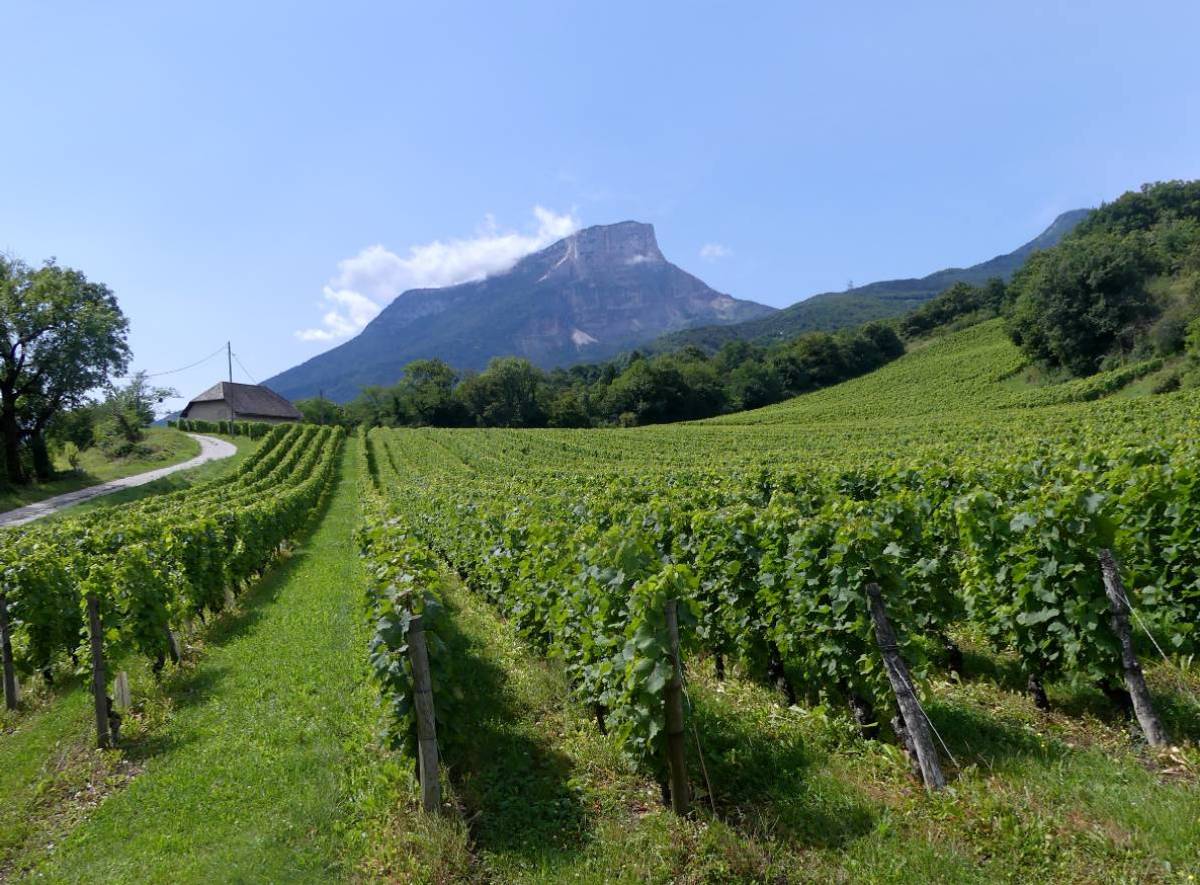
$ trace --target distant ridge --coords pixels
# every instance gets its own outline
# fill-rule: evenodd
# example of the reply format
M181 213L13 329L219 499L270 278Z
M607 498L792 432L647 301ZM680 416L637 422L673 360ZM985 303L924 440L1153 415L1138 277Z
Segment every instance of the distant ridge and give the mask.
M993 276L1008 280L1033 252L1054 246L1094 210L1078 209L1062 213L1039 235L1011 252L966 268L947 268L920 278L881 281L842 291L817 294L768 316L720 327L706 326L668 334L649 345L646 351L661 352L691 345L714 351L727 341L744 340L765 344L788 339L809 331L828 331L901 315L919 306L958 281L979 285Z
M668 261L660 251L652 225L628 221L586 228L520 260L512 269L481 280L438 289L415 289L399 295L353 339L267 380L264 384L293 400L314 396L320 391L336 401L350 400L366 385L390 385L399 379L406 364L416 359L440 358L457 369L482 369L495 356L522 356L544 368L602 360L652 340L661 334L694 326L738 322L775 313L777 309L720 293Z

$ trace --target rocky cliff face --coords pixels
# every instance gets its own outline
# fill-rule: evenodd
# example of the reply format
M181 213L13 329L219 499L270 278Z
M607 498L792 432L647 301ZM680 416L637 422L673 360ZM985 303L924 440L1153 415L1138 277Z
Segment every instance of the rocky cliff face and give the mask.
M520 355L545 368L604 359L668 332L695 326L736 322L772 314L775 309L724 295L667 261L659 248L653 226L630 221L585 229L519 261L511 270L482 280L439 289L411 290L400 295L353 340L266 381L267 386L292 399L315 395L321 389L337 400L351 399L363 385L395 383L408 361L437 357L460 369L482 369L493 356Z

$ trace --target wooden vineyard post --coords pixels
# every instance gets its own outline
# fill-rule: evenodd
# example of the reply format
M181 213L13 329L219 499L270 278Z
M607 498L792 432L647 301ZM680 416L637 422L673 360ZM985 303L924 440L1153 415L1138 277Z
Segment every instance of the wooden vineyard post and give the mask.
M426 640L422 618L416 616L410 623L408 631L408 653L413 674L414 702L418 740L418 770L424 811L431 813L440 809L441 802L435 715Z
M1162 746L1168 744L1165 731L1159 718L1154 709L1144 676L1134 650L1130 628L1128 614L1131 610L1117 565L1110 549L1100 550L1099 557L1105 589L1110 603L1112 627L1120 642L1122 663L1126 686L1131 698L1135 714L1148 743L1152 746Z
M2 655L3 677L3 688L7 710L17 710L19 699L13 659L7 603L7 597L5 593L0 593L0 655Z
M899 653L897 640L886 614L879 585L871 581L866 587L869 606L877 641L885 666L885 670L898 704L907 734L907 742L911 742L915 751L921 775L927 789L931 791L939 790L945 787L945 782L929 725L920 706L911 682L907 668Z
M117 675L114 681L114 705L118 710L125 711L130 709L132 705L128 673L124 671L120 671Z
M172 663L176 665L180 664L181 656L178 641L175 633L168 626L165 632L167 641L168 655Z
M687 815L689 808L689 789L685 753L685 739L679 633L678 628L677 601L672 599L665 602L665 615L669 641L669 654L672 671L670 679L664 689L667 753L671 802L672 810L678 815Z
M93 675L93 688L97 734L97 746L101 749L107 749L111 747L108 707L106 667L104 656L102 627L99 609L99 600L93 592L87 596L87 605Z

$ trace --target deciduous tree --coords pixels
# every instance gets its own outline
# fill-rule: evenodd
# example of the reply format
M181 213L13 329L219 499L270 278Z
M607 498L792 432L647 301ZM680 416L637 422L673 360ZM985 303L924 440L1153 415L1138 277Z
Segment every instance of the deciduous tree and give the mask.
M36 270L17 260L0 256L0 434L3 438L5 467L10 482L23 483L28 479L21 457L22 444L28 442L37 450L48 422L61 411L81 404L89 392L103 385L111 375L125 370L130 357L127 341L128 323L109 287L88 280L81 271L58 266L52 259ZM48 468L48 459L38 467Z

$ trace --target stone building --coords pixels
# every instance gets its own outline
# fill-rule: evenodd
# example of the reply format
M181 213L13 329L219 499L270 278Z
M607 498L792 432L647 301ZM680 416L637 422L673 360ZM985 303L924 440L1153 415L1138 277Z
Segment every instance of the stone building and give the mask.
M217 421L228 420L276 423L302 420L302 416L292 403L264 386L227 382L219 382L196 397L182 410L180 417L189 420Z

